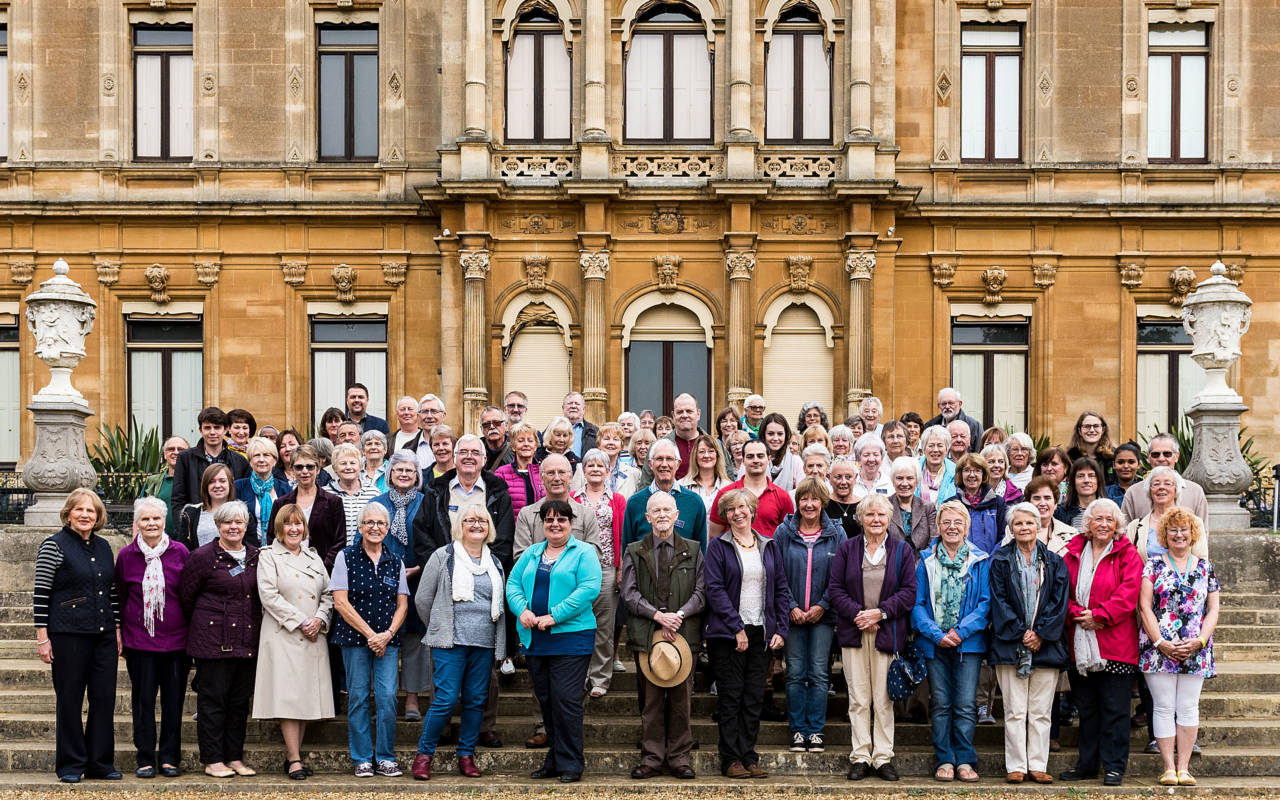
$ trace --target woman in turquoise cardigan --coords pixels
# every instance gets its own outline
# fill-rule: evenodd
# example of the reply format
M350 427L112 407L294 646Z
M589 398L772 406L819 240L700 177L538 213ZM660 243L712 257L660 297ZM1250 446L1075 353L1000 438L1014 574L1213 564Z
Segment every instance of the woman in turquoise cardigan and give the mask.
M519 622L517 630L546 727L549 748L542 766L530 775L534 778L558 777L564 783L577 782L584 770L583 715L582 695L597 625L592 606L601 589L602 573L598 549L570 535L575 505L563 500L546 500L539 511L546 540L528 548L514 566L506 589L507 603Z

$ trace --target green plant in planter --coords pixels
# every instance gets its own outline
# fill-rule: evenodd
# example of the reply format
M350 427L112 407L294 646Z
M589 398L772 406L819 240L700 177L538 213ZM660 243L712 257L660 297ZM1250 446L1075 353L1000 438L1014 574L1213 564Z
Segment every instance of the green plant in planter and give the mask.
M108 505L130 504L140 493L146 477L163 469L164 463L157 428L141 429L133 419L127 432L118 425L112 427L102 426L99 430L99 442L87 449L90 462L99 475L98 491Z

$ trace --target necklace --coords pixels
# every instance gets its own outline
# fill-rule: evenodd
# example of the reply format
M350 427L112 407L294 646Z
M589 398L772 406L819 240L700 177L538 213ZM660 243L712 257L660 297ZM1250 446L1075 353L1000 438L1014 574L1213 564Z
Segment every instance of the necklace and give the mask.
M735 544L742 549L747 550L754 548L756 545L756 541L753 535L749 543L744 543L738 539L736 533L733 538Z

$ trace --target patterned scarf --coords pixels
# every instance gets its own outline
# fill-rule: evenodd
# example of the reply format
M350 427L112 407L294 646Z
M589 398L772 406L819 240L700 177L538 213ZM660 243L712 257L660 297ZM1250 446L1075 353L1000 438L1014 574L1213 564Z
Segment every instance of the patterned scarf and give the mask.
M392 502L394 511L390 527L390 533L402 545L408 548L409 542L407 527L407 508L421 493L416 488L402 494L394 488L389 488L387 493Z
M250 474L250 487L252 492L257 499L257 512L258 532L263 541L265 541L265 534L269 519L272 506L271 493L274 487L274 475L269 473L265 479L261 478L255 473Z
M1032 629L1037 609L1039 592L1042 579L1042 560L1038 544L1029 558L1025 557L1020 548L1015 547L1016 568L1015 579L1018 583L1024 606L1024 630ZM1032 653L1020 640L1017 649L1017 677L1024 679L1029 678L1032 666Z
M963 573L969 553L968 542L963 543L957 552L954 559L948 557L946 549L940 540L935 547L935 556L942 569L938 600L937 617L939 627L945 632L952 630L958 624L963 590Z
M144 626L151 637L155 637L155 623L157 619L163 621L166 589L165 580L161 558L170 546L170 537L163 533L160 540L154 548L148 545L140 534L136 540L139 548L144 557L146 565L142 581L143 615Z

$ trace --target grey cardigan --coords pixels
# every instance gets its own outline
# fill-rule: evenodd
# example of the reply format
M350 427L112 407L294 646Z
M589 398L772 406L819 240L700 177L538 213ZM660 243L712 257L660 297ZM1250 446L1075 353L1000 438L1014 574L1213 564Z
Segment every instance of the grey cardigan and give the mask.
M428 647L450 649L454 647L454 621L451 576L447 567L452 546L437 548L423 569L415 599L415 605L420 618L425 621L427 631L423 636L423 644ZM504 619L500 618L496 623L495 646L495 660L506 659L506 627ZM502 598L503 618L506 613L504 585L492 587Z

